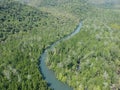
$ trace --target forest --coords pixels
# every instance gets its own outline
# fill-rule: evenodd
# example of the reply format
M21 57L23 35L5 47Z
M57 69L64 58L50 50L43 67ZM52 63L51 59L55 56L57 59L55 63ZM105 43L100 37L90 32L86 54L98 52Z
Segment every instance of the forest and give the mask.
M51 45L54 42L62 38L70 33L74 31L79 22L79 21L83 21L83 25L79 33L68 40L64 42L64 41L56 45L53 50L49 50L47 54L47 58L46 63L49 69L53 70L58 80L63 81L61 82L66 83L70 86L75 90L119 90L120 88L120 27L120 17L119 2L114 7L103 6L107 4L97 5L89 2L92 0L30 0L0 0L0 90L51 90L48 84L44 79L40 70L39 69L39 59L44 49Z
M8 0L3 1L5 0L1 1L0 2L0 72L0 90L48 90L48 89L47 85L39 71L39 67L38 65L39 61L39 57L42 52L42 50L48 46L54 41L58 39L72 31L74 29L74 25L70 25L74 22L75 23L77 21L69 18L60 17L56 17L49 13L41 11L33 7L22 4L16 1ZM64 25L67 27L60 27ZM63 30L66 29L66 31Z

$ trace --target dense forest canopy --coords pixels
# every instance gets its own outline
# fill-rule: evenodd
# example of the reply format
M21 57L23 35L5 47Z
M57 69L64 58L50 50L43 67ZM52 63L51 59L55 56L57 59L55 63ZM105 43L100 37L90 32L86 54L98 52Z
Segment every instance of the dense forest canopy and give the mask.
M120 0L0 0L0 72L0 90L50 90L48 83L43 79L42 73L39 69L39 58L43 51L45 49L54 42L74 31L79 22L79 21L83 21L83 25L80 32L75 36L66 41L56 45L51 52L50 50L47 52L48 56L46 62L48 68L53 70L58 80L63 81L61 82L66 83L70 86L75 90L120 90L120 9L119 11L120 5Z
M38 61L40 54L41 54L43 49L45 48L54 41L60 38L70 32L74 29L74 25L70 26L73 22L76 23L76 20L73 20L73 19L55 16L47 12L41 11L40 10L30 6L28 6L12 0L1 0L0 3L0 52L0 83L0 89L3 90L11 90L15 89L24 90L28 89L31 90L48 90L48 89L47 85L39 71L39 65L38 67L39 59ZM61 28L64 24L66 27ZM65 32L64 28L65 29L67 30Z

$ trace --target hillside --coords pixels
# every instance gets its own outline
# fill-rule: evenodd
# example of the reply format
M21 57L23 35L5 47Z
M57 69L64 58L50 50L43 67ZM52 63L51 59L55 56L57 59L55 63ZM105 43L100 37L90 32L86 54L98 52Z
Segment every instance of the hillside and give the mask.
M74 36L68 40L61 42L54 47L52 51L47 52L48 56L46 60L46 63L49 68L54 71L56 76L58 80L63 81L61 82L66 83L70 86L75 90L119 90L120 88L120 27L120 11L118 6L120 5L119 0L102 0L57 0L0 0L0 72L0 90L50 90L49 86L50 84L45 81L39 66L39 58L43 51L52 44L56 41L69 34L74 31L79 22L79 21L83 21L81 31L75 36Z
M24 0L20 1L21 0L16 0L21 2L23 3L27 3L26 4L37 8L41 10L41 11L45 11L50 13L56 16L57 15L61 15L59 16L63 15L61 16L77 19L75 18L80 19L84 19L88 14L85 13L90 13L92 12L88 12L94 8L92 6L88 4L86 0L35 0L33 4L32 1L34 0L26 0L28 1ZM38 4L35 4L36 3Z
M39 12L35 9L21 4L17 2L7 1L1 1L0 6L0 23L1 21L0 28L0 69L1 73L0 74L0 89L3 90L15 90L38 89L42 88L40 89L48 90L47 84L45 82L42 78L42 77L39 73L38 69L37 68L37 61L34 61L36 57L37 56L32 56L28 54L32 54L31 51L33 48L31 45L29 47L28 42L30 45L31 40L30 41L30 37L28 37L29 33L33 31L30 31L38 27L38 24L40 27L40 24L41 18L46 19L48 19L45 17L49 15L47 14L49 13ZM31 68L34 68L35 70L34 72ZM36 49L34 47L34 50L38 50ZM23 39L27 39L28 40L23 40ZM39 51L36 52L39 53ZM29 63L32 62L32 64ZM36 80L40 79L39 80L39 81Z
M65 42L63 42L54 48L54 51L49 51L49 58L47 61L47 63L49 67L50 68L56 72L56 75L58 79L69 84L70 86L74 87L75 90L109 90L120 89L120 72L119 74L120 66L120 36L119 38L120 30L120 10L116 9L109 9L97 8L92 10L92 13L89 13L89 16L85 18L81 32L79 33L71 39Z
M75 28L76 20L70 19L71 18L66 18L59 16L54 16L49 13L42 11L39 10L30 6L25 5L15 1L9 0L1 0L0 3L0 52L0 83L0 90L14 90L12 89L19 90L48 90L48 87L41 74L39 70L39 66L38 66L40 54L41 54L44 48L45 48L54 41L55 41L60 38L69 33ZM67 27L60 27L64 25Z

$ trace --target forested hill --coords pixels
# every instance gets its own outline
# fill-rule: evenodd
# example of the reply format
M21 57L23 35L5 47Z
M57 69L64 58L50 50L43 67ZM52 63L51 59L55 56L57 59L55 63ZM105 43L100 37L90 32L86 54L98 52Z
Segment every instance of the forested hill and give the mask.
M28 56L28 52L30 52L30 46L25 45L24 40L23 42L22 36L23 38L23 34L27 35L27 32L31 32L32 30L45 23L43 23L39 22L48 17L48 13L42 12L37 10L37 9L15 2L8 0L1 0L0 3L0 90L34 90L39 90L40 88L43 90L48 90L47 84L45 82L39 72L37 68L37 62L33 62L33 63L34 64L30 64L29 60L37 56ZM27 65L31 65L31 68L28 67L27 66ZM32 67L33 68L37 70L31 70ZM29 41L27 40L26 40L27 43ZM22 49L23 51L20 50ZM22 44L24 43L24 45Z
M74 31L79 22L79 21L83 20L83 25L80 32L75 36L64 42L62 42L54 47L52 51L47 52L48 56L46 59L46 65L55 72L57 79L67 84L72 87L76 90L115 90L120 89L120 10L117 8L111 8L111 5L112 4L100 3L103 1L108 1L106 0L0 0L0 90L50 90L39 69L39 58L42 53L45 49L56 41L60 39ZM120 4L114 3L115 7L118 7ZM102 8L106 5L110 6L110 8ZM96 1L93 3L90 1ZM108 0L111 1L115 0Z
M36 27L40 26L40 25L44 23L39 22L48 17L48 13L47 13L40 11L38 13L38 10L34 8L24 5L20 3L7 0L4 1L1 1L0 6L0 23L1 21L0 28L0 41L4 41L8 36L8 35L17 33L22 31L26 32L31 30Z
M90 13L89 10L90 12L93 8L92 5L91 5L85 0L34 0L36 1L30 0L21 0L23 1L17 0L18 1L26 4L37 8L43 11L49 12L53 14L57 13L58 14L64 14L69 16L72 15L78 18L79 19L87 17L89 15L86 13Z
M23 4L19 3L18 1L12 0L0 0L0 90L49 90L49 89L46 82L44 81L42 76L39 70L39 64L38 66L39 61L39 57L43 50L45 48L53 42L55 41L74 30L75 26L76 26L78 21L76 21L72 15L72 18L68 17L53 15L49 13L44 11L45 10L41 11L40 10L30 6Z

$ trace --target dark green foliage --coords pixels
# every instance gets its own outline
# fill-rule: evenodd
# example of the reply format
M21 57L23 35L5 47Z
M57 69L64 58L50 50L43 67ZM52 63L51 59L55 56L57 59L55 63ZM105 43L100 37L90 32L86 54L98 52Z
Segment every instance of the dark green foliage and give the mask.
M40 11L39 12L35 9L34 9L31 7L27 7L24 5L20 3L16 2L8 2L2 1L4 2L0 1L3 3L0 3L0 14L1 12L0 16L1 14L0 19L0 23L1 21L0 28L1 33L0 36L0 41L3 41L1 40L6 39L9 34L13 34L17 33L21 31L26 31L24 32L31 30L36 27L40 26L43 23L40 23L41 20L45 18L47 18L48 14L49 13L45 13L44 11L44 13Z

